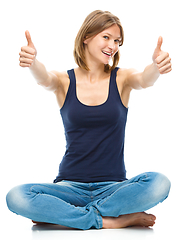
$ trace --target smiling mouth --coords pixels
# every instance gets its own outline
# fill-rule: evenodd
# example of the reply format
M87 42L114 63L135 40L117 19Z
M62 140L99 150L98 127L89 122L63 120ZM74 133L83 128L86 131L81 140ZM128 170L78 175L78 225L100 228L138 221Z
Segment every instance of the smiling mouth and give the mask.
M102 51L102 53L109 57L113 56L112 55L112 53L107 53L109 52Z

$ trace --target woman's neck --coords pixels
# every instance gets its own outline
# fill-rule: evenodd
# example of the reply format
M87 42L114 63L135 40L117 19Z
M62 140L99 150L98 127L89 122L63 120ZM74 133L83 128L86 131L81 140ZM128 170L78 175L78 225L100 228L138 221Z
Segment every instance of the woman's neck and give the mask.
M103 66L96 68L93 66L91 69L89 66L90 71L85 70L81 68L77 68L76 70L81 77L82 75L82 79L88 81L92 83L100 81L108 77L111 74L109 74L105 72L104 71L104 64Z
M84 76L91 82L98 81L107 77L110 74L105 73L104 70L104 64L101 62L100 62L92 56L91 56L87 50L86 48L85 51L85 56L87 65L90 70L88 71L80 68L81 71L80 71L83 75Z

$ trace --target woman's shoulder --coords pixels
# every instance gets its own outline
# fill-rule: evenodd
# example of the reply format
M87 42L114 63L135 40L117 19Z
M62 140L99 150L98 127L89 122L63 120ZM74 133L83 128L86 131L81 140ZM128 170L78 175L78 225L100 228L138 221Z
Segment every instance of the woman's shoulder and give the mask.
M137 71L135 70L137 69L131 68L119 68L118 71L119 75L125 78L126 77L131 74Z
M55 75L57 78L58 83L57 87L58 86L55 92L57 94L59 92L65 92L63 93L67 92L70 82L68 73L66 72L68 71L62 71L62 72L54 70L50 72Z
M123 85L124 85L127 79L128 74L129 70L130 69L123 68L119 68L117 72L117 82L118 82Z
M61 84L64 84L69 83L69 77L67 71L62 71L62 72L54 70L50 72L57 76L58 79Z
M58 83L58 88L54 92L57 98L58 104L60 108L63 106L67 93L70 83L70 81L67 71L61 71L63 72L55 71L51 71L51 73L55 74L57 76L59 84Z
M125 86L126 84L127 86L129 78L132 74L137 72L136 69L132 68L127 68L129 69L125 68L119 68L117 74L118 81L122 82Z
M67 71L60 71L62 72L58 71L53 70L53 71L50 72L54 73L59 79L66 80L68 78L69 78Z

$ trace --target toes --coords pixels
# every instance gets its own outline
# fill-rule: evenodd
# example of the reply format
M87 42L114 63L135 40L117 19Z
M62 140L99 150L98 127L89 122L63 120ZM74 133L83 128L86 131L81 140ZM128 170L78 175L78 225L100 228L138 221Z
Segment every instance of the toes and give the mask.
M147 218L143 218L143 223L145 227L149 227L154 225L155 223L156 217L154 215L150 214L149 214L145 217Z
M155 220L156 220L156 216L155 216L151 214L152 219Z

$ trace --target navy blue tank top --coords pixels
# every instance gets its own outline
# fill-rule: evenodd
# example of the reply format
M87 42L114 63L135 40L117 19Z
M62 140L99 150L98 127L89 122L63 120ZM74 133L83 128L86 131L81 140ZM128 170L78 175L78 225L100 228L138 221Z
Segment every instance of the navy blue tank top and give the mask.
M65 131L66 143L66 151L59 168L59 173L57 177L54 181L55 183L64 180L88 183L93 182L116 181L122 181L126 180L126 173L124 161L124 147L125 129L128 109L123 104L120 97L117 86L116 79L118 68L115 68L111 73L109 85L109 92L107 100L103 104L95 106L89 106L82 103L78 100L76 92L76 79L74 69L67 71L70 79L70 83L64 104L60 111Z

